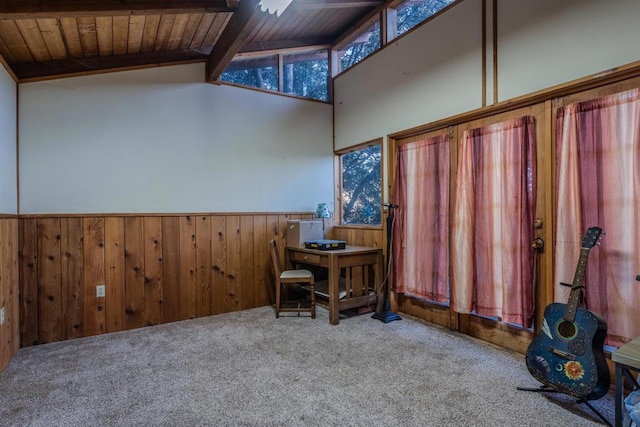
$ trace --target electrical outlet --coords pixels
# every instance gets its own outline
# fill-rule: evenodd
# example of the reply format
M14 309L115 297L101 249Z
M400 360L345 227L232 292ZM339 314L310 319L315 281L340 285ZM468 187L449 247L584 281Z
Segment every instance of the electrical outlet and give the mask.
M0 309L0 325L4 324L5 320L5 308L3 307L1 308Z
M99 298L104 298L106 293L105 289L105 285L97 285L96 288L96 296Z

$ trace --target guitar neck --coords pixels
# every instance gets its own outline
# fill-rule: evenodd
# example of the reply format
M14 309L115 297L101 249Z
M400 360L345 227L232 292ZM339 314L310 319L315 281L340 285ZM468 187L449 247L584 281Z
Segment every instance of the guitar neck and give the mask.
M564 318L566 321L573 322L577 311L578 303L580 299L584 282L587 260L589 252L589 248L582 247L581 250L579 259L573 279L571 291Z

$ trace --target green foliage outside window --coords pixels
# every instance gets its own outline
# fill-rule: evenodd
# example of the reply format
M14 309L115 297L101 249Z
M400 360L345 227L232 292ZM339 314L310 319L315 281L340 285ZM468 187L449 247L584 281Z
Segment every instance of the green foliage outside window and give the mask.
M326 51L308 53L284 56L283 74L283 93L292 94L303 97L321 100L328 101L328 55Z
M398 37L436 13L454 2L456 0L426 0L419 2L412 0L402 3L397 9L397 23L396 28Z
M380 25L378 21L376 23L363 32L358 38L345 47L341 52L341 70L346 70L380 48Z
M279 87L279 80L278 67L279 55L234 60L221 75L221 81L271 91L280 92L325 101L329 101L328 84L328 50L321 50L294 54L281 54L283 58L283 88Z
M272 91L279 91L278 74L278 59L276 55L268 58L261 58L233 61L221 75L221 81Z
M341 163L342 183L341 190L342 224L377 225L381 224L381 149L381 145L377 144L341 155Z

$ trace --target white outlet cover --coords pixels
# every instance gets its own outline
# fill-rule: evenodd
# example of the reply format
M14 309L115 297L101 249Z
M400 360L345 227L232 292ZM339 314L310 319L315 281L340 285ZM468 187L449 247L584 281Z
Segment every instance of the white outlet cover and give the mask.
M105 291L105 285L97 285L96 288L96 295L98 298L102 298L105 297L106 292Z

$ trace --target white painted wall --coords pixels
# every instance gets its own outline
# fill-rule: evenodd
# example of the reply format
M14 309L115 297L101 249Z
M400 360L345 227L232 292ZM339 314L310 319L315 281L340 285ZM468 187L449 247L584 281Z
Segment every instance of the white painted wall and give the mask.
M21 213L158 213L314 211L319 202L333 202L332 109L330 105L228 86L203 83L204 64L193 64L23 84L19 91L20 125L20 193Z
M344 148L385 136L389 134L480 107L482 102L482 0L466 0L395 42L334 79L336 149Z
M640 37L640 27L637 22L640 15L640 0L498 0L498 95L500 101L551 87L637 61L640 57L637 41Z
M340 149L463 113L481 107L482 85L481 0L464 0L425 25L335 78L335 147ZM498 101L503 101L572 81L640 60L637 42L640 38L640 27L636 22L640 14L640 0L497 0L497 79ZM493 69L492 2L487 0L487 75L485 86L487 104L493 103Z
M17 109L16 105L17 91L17 85L1 64L0 67L0 213L7 214L17 214L17 204L18 200L17 191L17 159L16 155L17 131Z

